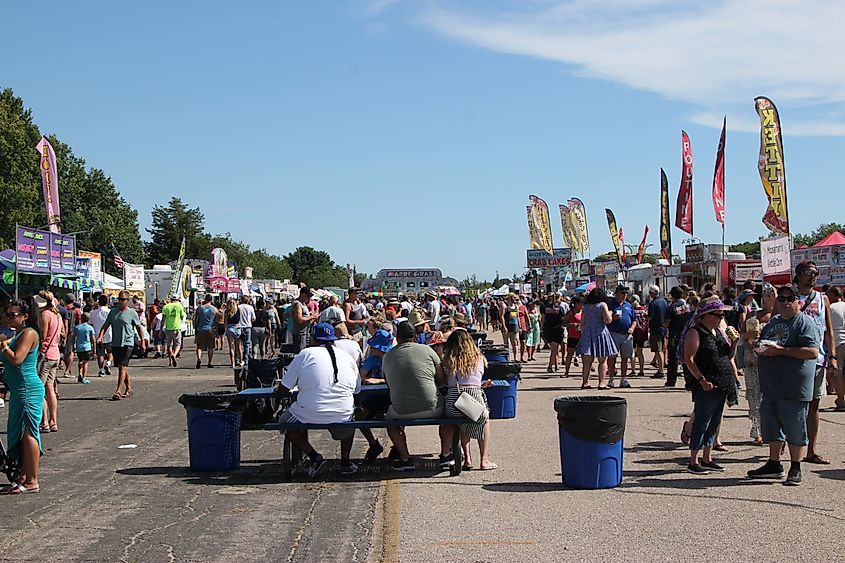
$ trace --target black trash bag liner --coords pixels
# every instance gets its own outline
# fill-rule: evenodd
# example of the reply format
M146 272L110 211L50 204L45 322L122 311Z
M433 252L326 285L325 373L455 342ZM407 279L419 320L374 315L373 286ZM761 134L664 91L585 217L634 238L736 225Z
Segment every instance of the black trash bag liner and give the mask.
M193 407L211 411L233 411L240 410L243 404L236 392L224 391L214 391L212 392L203 392L187 393L180 396L178 402L186 407Z
M485 347L489 347L493 345L494 345L494 341L489 339L484 339L481 345L482 349Z
M283 354L294 354L298 353L298 349L296 345L290 344L281 344L277 345L277 349L278 353Z
M500 380L508 380L519 379L522 367L522 364L515 362L489 362L485 370L483 376L484 379Z
M485 340L487 338L487 334L486 332L482 332L474 331L476 332L471 332L469 333L471 338L475 341L481 340Z
M563 397L555 399L554 404L560 428L575 438L581 440L596 443L613 444L623 439L626 424L627 404L626 398L603 396L587 396L583 397Z
M508 355L509 351L507 347L499 345L493 345L489 346L482 346L481 348L482 352L486 354L501 355Z

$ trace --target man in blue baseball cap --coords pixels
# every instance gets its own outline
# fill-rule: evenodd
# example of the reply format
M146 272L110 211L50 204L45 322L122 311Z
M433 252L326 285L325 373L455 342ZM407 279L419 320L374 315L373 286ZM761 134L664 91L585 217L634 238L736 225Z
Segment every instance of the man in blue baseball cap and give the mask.
M297 399L279 418L279 422L325 424L351 421L354 413L354 395L360 391L358 367L350 355L333 347L336 336L332 325L325 323L317 323L312 330L312 346L299 352L289 366L281 382L283 390L299 389ZM309 443L305 430L290 430L286 435L312 460L307 473L309 478L315 477L326 460ZM343 429L329 429L333 438L341 442L341 456L340 473L344 475L355 474L358 466L349 460L355 428Z

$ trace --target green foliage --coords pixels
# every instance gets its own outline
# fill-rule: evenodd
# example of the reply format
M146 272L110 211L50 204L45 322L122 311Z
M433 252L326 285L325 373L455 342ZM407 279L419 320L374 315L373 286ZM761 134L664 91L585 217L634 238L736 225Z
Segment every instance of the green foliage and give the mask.
M729 246L729 252L742 252L748 257L755 256L759 256L761 251L760 248L760 242L758 241L753 242L749 241L735 244Z
M285 260L291 269L295 280L304 282L310 287L324 287L331 286L346 287L348 283L346 268L335 264L327 253L307 246L297 248L291 253L285 256Z
M813 246L834 232L839 231L845 233L845 224L841 224L832 222L823 224L822 224L809 234L805 235L799 234L794 234L794 243L795 247L806 246Z
M167 264L172 261L177 260L183 236L186 242L186 256L190 257L203 256L208 256L209 252L203 252L207 247L207 236L205 232L204 217L199 208L189 208L179 197L172 197L166 206L154 205L151 214L152 218L151 227L146 230L150 235L150 242L146 244L146 251L149 261L153 264Z

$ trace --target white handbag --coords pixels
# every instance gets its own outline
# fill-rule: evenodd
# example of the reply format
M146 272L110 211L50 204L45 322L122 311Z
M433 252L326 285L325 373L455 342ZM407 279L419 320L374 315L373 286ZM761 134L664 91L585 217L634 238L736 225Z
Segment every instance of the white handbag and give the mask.
M486 406L471 395L462 390L456 379L456 383L459 394L454 404L455 408L465 415L470 420L474 422L479 422L483 416L486 410Z

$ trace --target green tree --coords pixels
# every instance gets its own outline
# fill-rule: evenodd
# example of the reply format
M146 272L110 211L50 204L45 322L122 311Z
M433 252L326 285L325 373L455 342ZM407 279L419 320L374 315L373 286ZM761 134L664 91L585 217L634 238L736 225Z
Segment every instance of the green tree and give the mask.
M755 256L759 256L761 252L760 248L760 244L759 240L754 242L748 241L743 242L737 244L729 245L729 251L734 252L740 252L744 253L748 257Z
M150 236L150 242L146 244L146 251L149 261L153 264L166 264L177 259L183 236L186 242L186 256L208 256L208 237L205 233L204 226L204 217L199 208L189 208L179 197L172 197L166 206L154 205L151 214L152 218L151 227L146 229Z
M0 93L0 242L3 248L14 246L16 224L37 227L46 224L46 214L41 199L41 184L37 153L35 146L40 138L40 132L32 120L31 110L25 108L22 99L15 96L11 89L3 89Z
M794 234L794 243L795 247L806 246L813 246L831 234L836 231L845 232L845 224L841 224L832 222L822 224L810 233L806 235L798 234Z
M307 246L299 247L284 257L292 272L292 279L306 283L310 287L320 287L335 286L344 287L348 284L346 268L336 265L332 260L328 253Z

